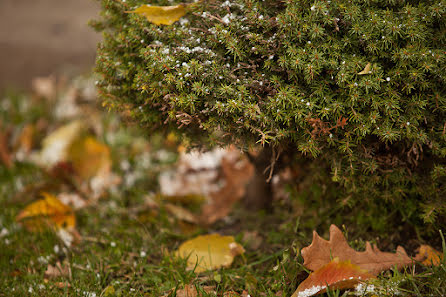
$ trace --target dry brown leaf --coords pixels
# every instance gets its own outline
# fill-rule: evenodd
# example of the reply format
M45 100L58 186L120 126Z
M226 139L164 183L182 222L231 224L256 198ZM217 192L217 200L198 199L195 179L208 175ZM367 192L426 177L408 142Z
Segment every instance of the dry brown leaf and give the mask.
M415 257L415 260L420 261L422 265L428 266L432 265L437 266L440 264L443 259L443 253L440 252L428 245L421 245L418 249L418 253Z
M71 271L70 266L66 263L62 265L59 261L54 266L50 264L49 263L47 269L45 272L45 277L48 278L63 277L67 277L71 278Z
M351 263L359 266L359 267L368 271L372 274L376 275L383 271L396 266L399 269L413 263L413 261L402 247L398 246L395 253L383 252L379 250L376 246L372 246L369 242L366 242L366 250L363 252L358 252L349 246L347 241L339 228L334 225L330 225L330 241L325 240L318 235L316 231L313 232L313 240L310 246L304 248L300 251L304 259L304 266L313 271L316 271L331 261L335 257L339 258L339 261L351 261Z
M203 296L197 290L195 286L191 285L185 285L185 287L176 291L176 297L194 297ZM201 289L208 294L213 293L215 293L215 286L202 286Z
M357 265L350 263L350 261L340 261L336 258L309 275L298 287L292 296L293 297L307 297L326 292L327 288L334 289L347 289L354 288L358 283L374 277L369 272L361 268Z

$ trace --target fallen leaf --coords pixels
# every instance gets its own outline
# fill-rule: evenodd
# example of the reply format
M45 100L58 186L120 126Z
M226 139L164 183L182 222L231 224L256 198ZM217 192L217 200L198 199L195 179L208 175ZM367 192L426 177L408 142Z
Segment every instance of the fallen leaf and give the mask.
M11 155L9 151L7 139L6 135L4 131L1 130L3 129L0 124L0 160L6 167L10 168L12 165L12 160Z
M71 162L75 171L82 179L86 180L100 174L108 174L111 170L111 165L112 165L109 147L101 143L91 136L77 139L68 148L66 159Z
M191 285L185 285L183 289L180 289L176 291L176 297L192 297L203 296L202 294L198 292L195 286ZM215 293L214 288L215 290L215 286L205 286L201 287L202 290L208 294Z
M243 197L245 193L247 185L254 173L254 167L247 159L239 159L238 156L236 160L227 158L223 158L221 162L221 166L225 182L224 186L217 191L210 193L210 199L209 203L203 206L200 218L200 222L207 225L211 224L227 216L232 209L233 205Z
M368 272L357 265L350 263L350 261L340 261L337 257L327 264L310 274L298 287L292 296L293 297L307 297L326 292L327 288L334 289L347 289L355 287L359 282L375 277Z
M383 271L395 266L399 269L414 262L407 254L405 250L400 246L397 247L396 253L382 252L376 246L372 246L369 242L366 242L366 250L363 252L358 252L349 246L347 241L338 227L330 225L330 241L325 240L318 235L316 231L313 232L313 240L310 246L306 247L301 250L302 257L304 258L304 266L313 271L316 271L328 263L335 257L339 258L339 261L349 261L363 269L369 271L372 275L376 275Z
M75 228L75 218L73 210L68 206L62 203L53 195L46 193L42 193L43 198L27 206L17 215L16 220L24 225L29 231L40 231L45 227L68 228Z
M254 167L236 148L232 147L225 149L219 148L208 152L202 153L195 151L188 153L181 153L176 170L160 174L159 179L162 198L171 201L177 201L184 204L203 204L199 218L199 222L205 225L211 224L229 214L233 205L243 197L245 190L247 184L252 177L254 172Z
M418 249L418 253L415 257L415 260L419 261L422 264L426 266L432 265L437 266L440 264L443 259L443 253L440 252L428 245L421 245Z
M372 73L371 72L371 68L372 64L371 63L367 63L367 64L363 70L360 72L356 74L360 75L364 75Z
M236 243L233 236L222 236L218 234L213 234L209 235L203 235L187 241L180 245L179 249L174 254L182 258L187 258L187 267L190 271L195 268L195 272L198 273L208 270L217 269L221 267L228 267L233 261L234 257L244 253L244 249L240 244Z
M156 25L170 25L177 21L186 14L186 10L187 4L179 4L174 6L157 6L143 5L132 11L125 11L128 13L135 13L144 16L150 22Z
M44 167L49 168L55 165L60 162L67 160L68 152L71 145L74 141L80 137L85 128L81 121L77 120L59 128L44 138L42 142L42 149L36 157L35 162Z
M68 264L65 263L63 266L59 261L54 266L50 264L49 263L47 269L45 272L45 277L50 278L61 277L67 277L71 278L71 270Z

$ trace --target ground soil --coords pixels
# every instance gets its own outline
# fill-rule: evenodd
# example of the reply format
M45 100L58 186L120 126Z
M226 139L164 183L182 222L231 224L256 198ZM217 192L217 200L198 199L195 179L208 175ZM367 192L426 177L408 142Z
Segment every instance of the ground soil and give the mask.
M9 88L29 88L31 79L35 77L61 73L77 74L89 71L94 64L96 45L101 36L87 25L88 20L97 17L99 4L94 0L41 0L37 1L21 0L0 0L0 93Z

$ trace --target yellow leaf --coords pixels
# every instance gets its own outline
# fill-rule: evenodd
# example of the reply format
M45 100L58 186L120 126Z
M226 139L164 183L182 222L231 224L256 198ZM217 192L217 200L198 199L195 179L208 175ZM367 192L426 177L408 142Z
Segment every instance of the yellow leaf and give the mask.
M15 221L21 222L29 231L40 231L46 227L67 228L75 228L75 218L73 210L68 206L62 203L53 195L46 193L42 193L43 199L37 201L29 205L18 214Z
M230 266L235 256L244 253L244 249L240 244L236 243L233 236L222 236L218 234L212 234L210 235L203 235L187 241L180 245L179 249L175 253L175 255L183 258L187 258L187 267L190 271L195 268L195 272L199 273L207 270L211 270Z
M106 174L110 172L112 163L111 160L110 151L109 147L99 142L94 137L88 136L77 140L69 147L67 160L71 162L76 173L83 179L89 179L99 174Z
M360 72L356 74L360 75L364 75L372 73L371 72L371 68L372 64L371 63L367 63L367 64L363 70Z
M66 160L68 150L72 143L81 136L85 128L81 121L77 120L59 128L47 136L42 142L42 149L36 161L43 166L50 167L61 161Z
M152 23L158 25L170 25L177 21L186 14L186 4L180 4L173 6L157 6L143 5L139 7L133 11L127 11L127 13L136 13L146 17L147 20Z
M416 258L421 258L423 259L421 263L426 266L432 265L437 266L440 264L443 258L443 253L440 252L428 245L421 245L418 250L418 254L417 254Z

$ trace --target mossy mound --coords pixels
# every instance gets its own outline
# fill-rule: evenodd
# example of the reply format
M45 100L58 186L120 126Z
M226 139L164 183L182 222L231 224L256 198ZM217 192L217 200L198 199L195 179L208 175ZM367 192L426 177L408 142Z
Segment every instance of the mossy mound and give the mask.
M201 1L182 19L170 26L158 26L150 23L143 17L125 12L147 3L137 0L103 0L102 18L93 25L104 33L104 40L98 48L97 71L102 79L98 83L107 107L130 112L135 120L151 129L176 132L184 137L190 146L212 146L233 143L245 149L260 143L294 158L306 158L318 166L308 174L324 169L332 172L326 175L326 182L337 187L332 195L352 206L365 200L370 205L385 205L382 209L398 212L404 220L420 225L428 223L436 228L445 226L446 200L446 46L446 1L364 0L311 1L307 0L272 1ZM152 5L172 5L166 1L153 1Z

